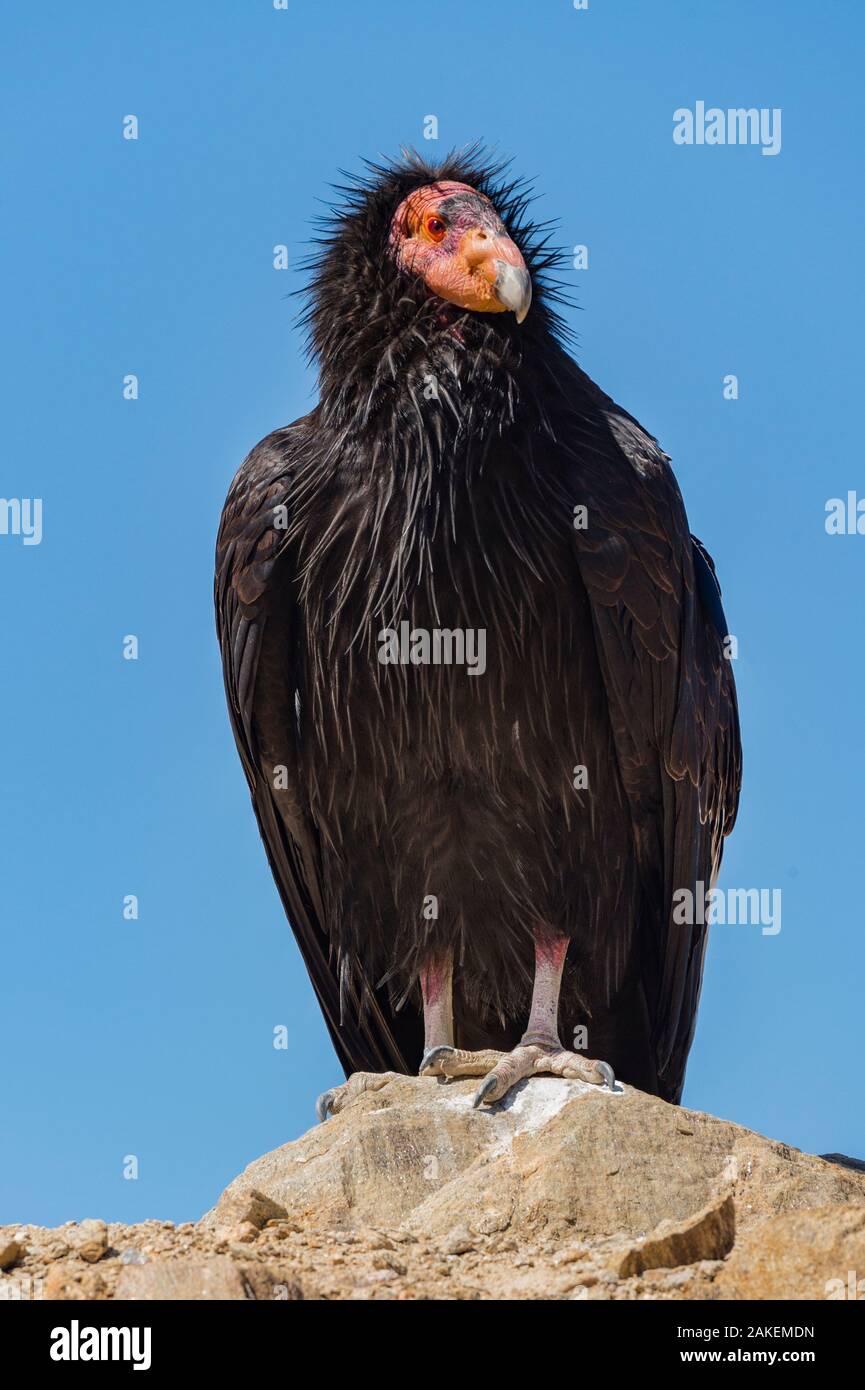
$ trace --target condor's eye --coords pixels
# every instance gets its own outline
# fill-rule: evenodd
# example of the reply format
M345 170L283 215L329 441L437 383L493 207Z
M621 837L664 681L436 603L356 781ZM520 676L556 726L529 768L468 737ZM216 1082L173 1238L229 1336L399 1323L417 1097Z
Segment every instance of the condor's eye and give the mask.
M435 215L429 215L425 220L425 229L429 237L436 242L440 242L444 237L446 230L446 224L443 219Z

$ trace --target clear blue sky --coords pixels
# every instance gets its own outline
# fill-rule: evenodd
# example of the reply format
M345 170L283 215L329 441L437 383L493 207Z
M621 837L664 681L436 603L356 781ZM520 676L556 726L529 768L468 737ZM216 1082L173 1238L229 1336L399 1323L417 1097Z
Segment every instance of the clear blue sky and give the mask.
M717 557L737 659L747 771L740 820L725 857L723 884L783 889L782 932L719 926L713 934L685 1101L811 1150L865 1154L863 1105L862 709L865 536L827 537L825 500L865 486L862 440L862 8L845 0L595 0L581 13L567 0L365 4L218 0L9 3L4 5L0 158L4 204L2 495L44 499L42 544L0 535L2 642L2 1074L0 1078L0 1220L196 1218L244 1164L310 1125L315 1096L340 1074L267 868L228 727L211 612L212 545L228 482L252 442L308 410L314 394L289 299L312 220L338 169L412 142L432 153L485 136L537 180L543 214L560 220L563 245L588 244L589 270L571 273L583 367L655 434L673 457L694 529ZM782 152L673 145L673 111L698 102L783 109ZM291 270L272 269L273 244L289 245ZM140 660L122 660L122 637L139 636ZM139 921L123 921L123 896L139 895ZM140 117L139 141L120 138L126 114ZM140 399L122 399L124 374L139 375ZM421 139L427 114L439 117L438 145ZM273 1027L288 1025L291 1050L273 1050ZM739 376L740 399L723 400L722 378ZM121 1176L127 1154L138 1156L139 1180Z

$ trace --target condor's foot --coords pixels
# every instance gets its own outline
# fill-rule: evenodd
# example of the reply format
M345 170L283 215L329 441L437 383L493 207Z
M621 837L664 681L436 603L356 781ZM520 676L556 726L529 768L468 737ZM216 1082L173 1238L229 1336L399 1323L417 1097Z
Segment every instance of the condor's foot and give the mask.
M422 1073L429 1074L434 1066L436 1073L449 1077L480 1076L484 1078L473 1100L474 1108L500 1101L517 1082L530 1075L545 1074L579 1080L613 1090L616 1086L613 1070L608 1063L588 1058L562 1048L559 1039L542 1042L522 1042L509 1054L491 1050L473 1052L442 1046L430 1050L422 1064Z
M380 1073L359 1072L353 1074L342 1084L326 1091L320 1095L316 1103L316 1114L320 1123L332 1116L339 1113L352 1100L364 1092L380 1090L397 1075L393 1071Z
M484 1075L499 1063L507 1054L497 1050L469 1051L442 1044L431 1048L424 1054L419 1069L419 1076L439 1076L448 1078L457 1077Z

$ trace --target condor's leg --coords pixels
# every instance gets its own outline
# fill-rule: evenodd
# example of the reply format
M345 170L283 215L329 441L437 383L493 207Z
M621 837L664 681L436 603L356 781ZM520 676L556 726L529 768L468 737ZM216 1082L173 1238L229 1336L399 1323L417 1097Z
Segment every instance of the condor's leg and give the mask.
M424 1022L424 1052L419 1069L419 1075L443 1075L438 1063L439 1048L449 1053L454 1047L453 1012L453 954L451 949L441 954L430 958L421 972L421 982Z
M468 1052L454 1047L453 1014L453 953L449 950L445 955L430 959L421 974L425 1033L424 1053L419 1069L419 1075L453 1076L458 1075L484 1075L506 1054L496 1051Z
M421 974L424 1021L424 1054L418 1074L441 1075L435 1056L429 1057L440 1049L448 1053L454 1050L452 986L453 968L452 950L430 958ZM318 1099L316 1109L320 1122L340 1112L353 1098L367 1091L375 1091L384 1087L397 1073L391 1072L375 1073L359 1072L353 1074L341 1085L325 1092Z
M614 1073L608 1063L587 1058L563 1048L558 1032L558 1009L562 975L569 939L540 925L534 932L535 954L535 973L529 1021L525 1032L516 1048L509 1053L487 1052L468 1052L447 1048L436 1049L435 1061L441 1072L448 1076L483 1075L484 1079L474 1098L475 1107L500 1100L523 1077L543 1073L581 1080L613 1089L615 1082Z

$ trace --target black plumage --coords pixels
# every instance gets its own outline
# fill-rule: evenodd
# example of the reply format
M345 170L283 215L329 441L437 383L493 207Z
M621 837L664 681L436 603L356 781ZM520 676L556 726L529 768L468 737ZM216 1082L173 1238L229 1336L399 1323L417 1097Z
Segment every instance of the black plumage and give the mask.
M226 500L217 547L216 610L230 714L270 864L339 1057L346 1070L416 1070L423 1045L418 974L432 954L453 945L456 1041L463 1047L512 1047L522 1032L532 983L532 925L549 921L570 938L561 1002L562 1038L586 1022L593 1050L633 1084L678 1100L695 1022L707 929L672 922L672 893L714 880L737 807L741 760L734 682L723 648L726 627L712 561L691 533L669 461L652 436L598 388L567 354L544 231L527 222L527 192L473 150L432 168L413 155L347 188L315 255L306 322L320 374L320 402L306 417L262 440L243 463ZM423 280L397 268L387 248L391 218L407 193L442 179L468 184L489 197L526 260L536 295L528 318L465 311L430 294ZM473 677L460 665L381 665L379 633L405 621L413 628L486 630L486 673ZM588 788L573 786L576 766L587 768ZM423 911L429 894L437 900L437 917Z

